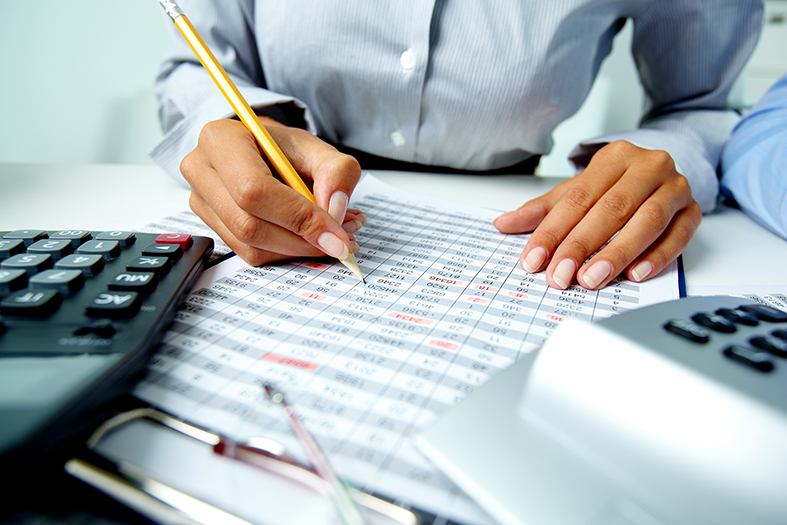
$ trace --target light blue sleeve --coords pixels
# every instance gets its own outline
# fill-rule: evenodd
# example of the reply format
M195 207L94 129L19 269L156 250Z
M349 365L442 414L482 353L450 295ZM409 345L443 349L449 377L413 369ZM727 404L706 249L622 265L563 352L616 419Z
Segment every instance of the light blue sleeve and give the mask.
M782 237L787 238L787 75L784 75L741 121L734 130L722 153L721 164L722 177L721 181L722 193L735 199L741 208L755 220Z

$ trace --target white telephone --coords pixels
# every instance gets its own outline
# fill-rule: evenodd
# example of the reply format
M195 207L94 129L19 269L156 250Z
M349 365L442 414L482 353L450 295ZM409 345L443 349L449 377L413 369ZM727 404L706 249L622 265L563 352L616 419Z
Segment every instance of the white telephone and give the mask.
M611 525L787 523L787 312L734 297L696 297L672 301L632 311L594 324L570 320L563 323L541 349L523 358L489 382L416 437L417 446L496 519L505 524L563 524Z

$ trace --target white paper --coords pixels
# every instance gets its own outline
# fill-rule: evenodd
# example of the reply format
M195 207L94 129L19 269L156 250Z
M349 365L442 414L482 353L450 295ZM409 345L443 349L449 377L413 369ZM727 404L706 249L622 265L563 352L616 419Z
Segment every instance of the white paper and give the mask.
M523 355L539 347L561 321L570 317L601 319L632 308L678 298L678 274L675 264L656 278L641 285L618 279L601 291L592 292L575 285L564 291L548 288L543 274L531 275L520 268L519 257L528 236L500 234L490 223L500 212L450 203L394 189L367 175L355 190L352 205L368 215L368 223L355 235L361 247L356 257L368 284L364 285L340 263L325 259L305 260L253 269L236 256L203 273L151 363L149 377L134 391L138 397L176 416L238 439L259 435L279 441L295 454L300 450L279 407L264 400L262 384L269 381L282 390L341 475L360 488L462 523L486 523L490 519L412 446L408 437Z

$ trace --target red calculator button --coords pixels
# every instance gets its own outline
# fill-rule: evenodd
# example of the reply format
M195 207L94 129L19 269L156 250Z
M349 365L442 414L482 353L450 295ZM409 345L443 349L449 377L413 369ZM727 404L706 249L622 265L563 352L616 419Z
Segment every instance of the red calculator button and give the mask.
M186 234L166 233L168 234L161 234L156 238L155 242L161 244L176 244L180 245L182 249L186 249L193 244L192 235Z

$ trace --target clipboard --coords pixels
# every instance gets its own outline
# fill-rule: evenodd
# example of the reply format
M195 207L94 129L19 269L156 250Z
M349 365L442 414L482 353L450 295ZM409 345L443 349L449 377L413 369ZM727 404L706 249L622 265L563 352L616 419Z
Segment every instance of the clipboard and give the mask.
M313 468L290 454L277 442L263 438L253 438L240 443L152 408L137 408L117 415L99 426L87 442L85 450L65 463L66 472L158 523L171 524L206 525L221 524L238 525L294 523L325 524L341 523L330 500L329 487ZM375 525L424 525L431 522L434 517L414 509L408 509L380 497L350 488L351 496L363 510L368 523Z

